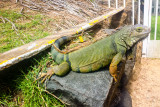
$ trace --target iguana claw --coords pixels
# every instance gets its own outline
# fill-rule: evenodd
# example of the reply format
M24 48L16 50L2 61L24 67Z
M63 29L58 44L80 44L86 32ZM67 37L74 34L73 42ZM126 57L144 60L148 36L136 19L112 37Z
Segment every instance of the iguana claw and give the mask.
M40 82L42 83L48 78L49 80L54 73L52 68L48 68L47 71L47 73L41 73L39 78L42 78L44 79ZM45 78L43 78L43 77L44 77Z
M113 77L115 82L117 83L118 81L117 76L115 74Z

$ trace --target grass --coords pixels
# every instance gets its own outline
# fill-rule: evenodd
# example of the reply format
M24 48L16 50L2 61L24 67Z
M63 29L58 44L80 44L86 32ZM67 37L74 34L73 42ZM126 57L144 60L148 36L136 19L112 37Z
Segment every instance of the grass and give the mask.
M18 75L18 78L14 79L14 84L10 78L9 79L11 86L9 87L4 86L6 85L0 86L0 106L5 107L45 107L64 107L65 105L60 101L58 99L47 93L46 93L44 85L39 82L41 81L35 81L41 71L46 71L46 68L50 66L54 66L55 64L53 60L49 58L51 57L49 53L44 53L44 54L36 56L36 58L31 60L32 64L32 66L28 66L24 64L26 68L25 70L21 70L23 67L23 65L21 69L18 65L18 69L16 68L17 71L19 68L22 74L20 76L19 73L16 74L15 71L11 71L15 74ZM89 33L87 37L87 35L83 36L84 41L85 41L89 40L89 36L93 36L95 34L93 33ZM75 47L76 44L72 43L74 44L68 46L69 49ZM79 38L77 38L73 41L76 43L80 42L79 41ZM5 87L4 88L2 91L1 87ZM29 62L24 62L27 63L31 63ZM8 89L8 91L5 90ZM1 84L1 80L0 82Z
M18 65L18 69L16 67L16 70L18 70L20 69L21 75L20 76L18 72L17 74L13 71L15 75L18 75L18 78L14 79L14 83L9 77L9 84L11 84L10 87L6 87L6 85L1 86L1 84L0 85L0 106L5 107L45 107L64 107L65 105L60 101L58 99L47 93L46 94L45 87L46 89L45 85L41 84L40 81L34 81L37 79L38 75L41 71L46 71L46 68L50 66L54 66L55 65L54 61L49 57L51 57L49 53L45 53L41 55L37 55L36 58L32 59L31 58L32 66L28 66L25 64L24 65L26 68L25 70L21 70L24 67L20 68ZM77 38L73 41L76 43L80 42L79 41L79 39ZM89 39L85 35L83 39L86 41ZM69 49L75 47L75 46L70 45L72 46L69 46ZM25 60L25 63L30 63L31 62L26 62ZM4 87L4 89L1 89L1 87ZM93 33L88 35L93 35ZM8 89L7 91L5 90ZM75 45L74 43L73 45ZM0 82L1 83L1 80Z
M27 74L25 73L26 71L22 70L22 75L19 75L17 79L12 82L11 83L14 90L6 92L5 90L0 90L1 94L0 95L0 106L3 107L20 107L18 106L25 107L64 107L65 105L63 104L58 100L51 95L45 92L45 86L41 84L40 83L39 81L35 81L36 79L36 78L41 70L44 71L47 67L48 64L46 63L53 61L48 57L51 57L47 54L43 55L38 59L34 59L33 64L33 66L27 67Z
M36 78L41 70L45 70L48 62L53 62L49 57L48 53L40 56L32 61L32 65L28 66L25 70L20 70L20 66L16 71L21 71L21 74L18 73L16 74L14 70L14 74L19 76L13 79L13 80L9 78L9 82L4 83L0 81L0 106L3 107L51 107L62 107L65 105L51 95L45 92L45 86L44 86L37 81L35 81ZM0 53L7 51L13 48L17 47L35 40L49 35L52 30L50 28L54 20L40 14L32 15L21 14L15 11L9 10L4 10L0 9ZM16 28L14 28L13 24L14 24Z
M150 39L153 40L154 40L154 36L155 28L155 18L157 17L153 16L152 15L151 22L151 34ZM160 40L160 16L158 16L157 30L157 31L156 34L157 32L157 36L156 40Z
M40 85L39 81L35 81L36 77L37 77L39 72L41 68L39 67L43 65L43 68L41 69L45 70L46 68L46 63L51 60L48 55L44 57L43 56L42 60L38 61L38 66L36 65L31 68L33 69L30 69L28 74L26 76L24 73L23 77L25 78L21 78L17 79L17 83L21 83L18 85L18 89L21 90L24 103L23 104L24 107L44 107L57 106L55 107L63 106L57 99L50 95L49 95L44 91L45 87L41 84Z
M11 49L22 45L38 39L41 38L45 37L49 35L51 30L50 27L51 24L49 24L55 21L51 19L40 14L32 15L27 15L21 14L15 11L8 10L4 10L0 9L0 17L3 17L1 18L0 19L0 44L1 42L0 49L0 53L7 51ZM16 27L16 30L11 23L12 22ZM11 22L8 21L4 18L6 18L11 21Z

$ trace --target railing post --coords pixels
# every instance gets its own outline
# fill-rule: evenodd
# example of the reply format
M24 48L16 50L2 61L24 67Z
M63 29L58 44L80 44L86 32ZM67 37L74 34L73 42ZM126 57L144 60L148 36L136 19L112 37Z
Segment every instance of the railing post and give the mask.
M151 18L152 14L152 0L149 0L149 5L150 3L149 10L149 25L148 25L151 29L151 20L152 16ZM148 37L148 42L150 42L150 33Z
M108 0L108 6L110 9L110 0Z
M132 0L132 25L134 25L134 0Z
M150 21L149 15L150 5L150 1L148 0L144 0L144 14L143 25L148 26L149 26L149 19ZM147 37L143 42L142 55L142 57L147 57L147 53L148 41L149 41Z
M140 7L141 3L140 5L140 0L138 0L138 24L140 24Z
M156 40L156 39L157 35L156 37L157 33L157 25L158 13L158 1L160 0L156 0L156 15L155 19L156 17L155 22L155 29L154 40Z
M116 10L118 7L118 0L116 0Z
M126 4L125 2L127 1L123 0L123 5L125 8Z

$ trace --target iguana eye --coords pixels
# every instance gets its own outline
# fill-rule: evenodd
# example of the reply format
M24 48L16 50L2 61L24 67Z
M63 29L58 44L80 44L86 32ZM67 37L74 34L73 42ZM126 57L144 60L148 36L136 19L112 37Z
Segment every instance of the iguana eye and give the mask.
M141 27L137 27L136 30L138 32L142 32L143 28Z

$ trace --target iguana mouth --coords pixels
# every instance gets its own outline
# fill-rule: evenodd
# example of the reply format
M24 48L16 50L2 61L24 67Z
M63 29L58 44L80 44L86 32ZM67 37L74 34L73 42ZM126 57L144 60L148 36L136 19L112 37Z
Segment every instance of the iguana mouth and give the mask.
M146 28L146 32L142 33L145 35L145 34L149 34L151 32L151 28L150 28L146 26L143 26Z
M140 24L136 24L138 25L134 25L134 27L132 29L133 31L137 29L138 28L142 28L144 29L140 32L138 32L137 36L134 37L141 38L140 40L141 40L147 37L150 32L151 32L151 28L150 28L147 26L142 25Z

